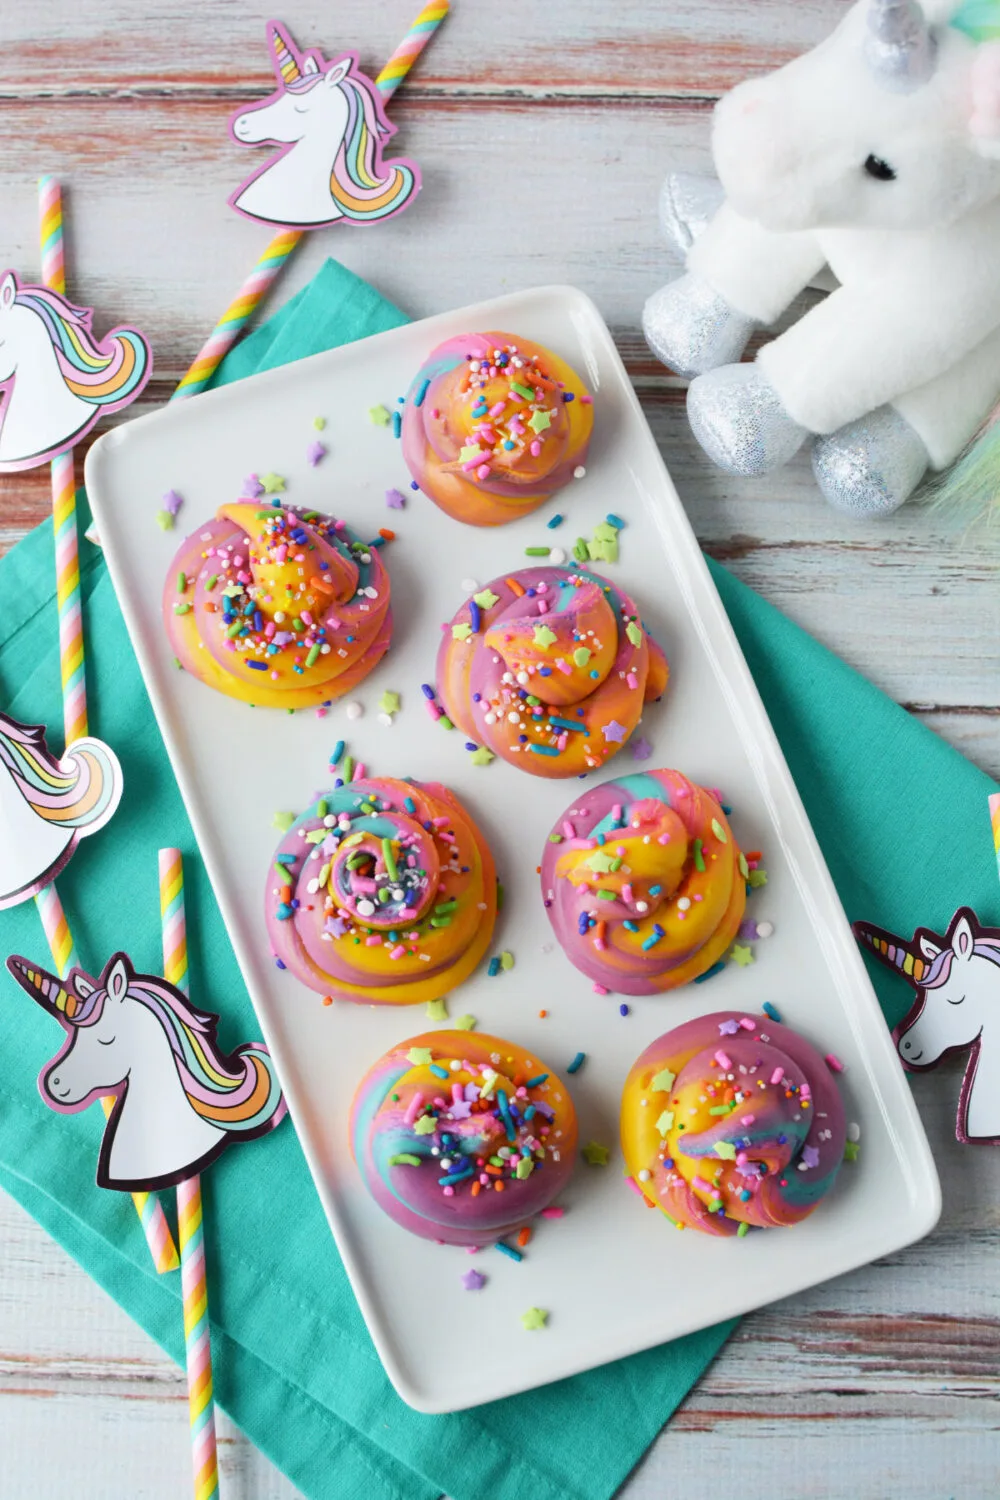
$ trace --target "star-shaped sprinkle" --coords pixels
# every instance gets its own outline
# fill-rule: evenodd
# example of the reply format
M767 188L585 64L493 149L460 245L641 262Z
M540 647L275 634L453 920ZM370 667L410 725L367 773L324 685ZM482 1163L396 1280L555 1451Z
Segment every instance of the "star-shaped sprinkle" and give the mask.
M446 1002L445 998L437 998L427 1002L426 1009L426 1013L428 1018L434 1021L442 1021L447 1019L448 1015Z
M494 753L485 747L481 747L471 754L471 763L475 766L485 766L491 763L495 757Z
M552 423L551 415L546 411L537 409L529 420L528 425L538 435L550 428Z
M317 466L328 451L325 445L319 441L315 441L308 446L306 453L307 462L313 467Z
M729 1019L718 1024L718 1029L721 1035L733 1035L737 1034L740 1028L737 1020Z
M253 473L246 477L243 482L243 496L250 499L254 499L260 496L264 492L264 488L257 474Z
M459 455L459 462L463 465L477 459L489 457L489 455L477 443L464 445L461 449Z
M741 923L738 936L746 942L752 942L757 940L758 936L758 925L754 919L746 919Z
M318 416L313 419L313 428L318 431L323 431L327 425L325 417Z
M347 925L344 919L336 916L327 918L324 925L324 930L332 936L336 938L342 937L347 929Z
M171 489L163 495L162 499L164 507L172 516L176 517L183 504L183 499L175 490Z
M273 814L272 821L272 826L282 832L286 832L292 825L295 821L295 813L284 811L277 811Z
M400 697L397 692L390 690L385 690L381 696L378 707L383 713L390 714L394 714L399 711L400 705Z
M461 1278L463 1287L468 1291L477 1291L482 1289L486 1282L486 1277L474 1268L470 1268Z
M802 1152L802 1160L806 1167L810 1169L815 1168L819 1163L819 1152L818 1148L808 1145L804 1145Z
M653 1078L650 1085L651 1091L662 1092L669 1092L675 1083L676 1074L668 1068L664 1068L657 1073Z
M398 489L390 488L385 493L386 506L391 509L400 510L404 509L406 504L405 497Z
M611 854L603 850L597 850L586 859L587 867L599 873L609 873L615 870L621 863L620 857Z
M602 726L602 733L606 742L611 742L620 744L624 742L627 732L626 727L613 719L609 723Z
M487 588L473 595L475 603L484 609L488 609L498 602L499 597L488 588Z
M664 1111L659 1117L656 1123L656 1128L661 1136L665 1136L672 1127L674 1119L674 1111Z
M371 422L375 425L380 427L384 427L388 426L391 420L391 415L388 409L383 405L379 405L369 409L368 415Z
M542 648L546 648L557 640L556 633L551 630L547 625L543 624L534 626L534 643Z
M740 967L745 967L754 962L754 956L751 946L735 943L731 949L730 956L734 963Z
M423 1135L433 1133L437 1127L436 1119L430 1115L424 1115L417 1119L414 1125L414 1132L419 1135Z
M454 1029L466 1031L473 1030L477 1023L475 1017L470 1014L465 1014L455 1020L453 1024Z
M263 493L270 494L275 494L285 492L286 482L282 476L272 472L260 475L260 481L263 488Z
M533 1307L522 1314L520 1320L523 1328L527 1331L543 1329L547 1323L548 1311Z
M748 882L752 888L759 888L766 885L768 878L765 871L759 869L749 871Z
M158 525L162 530L166 531L174 528L174 516L167 510L163 509L156 512L155 518Z
M472 633L472 628L470 623L466 622L456 624L452 625L452 634L454 639L461 641L468 639Z
M456 1121L467 1119L471 1116L471 1105L464 1101L458 1101L451 1104L448 1112L451 1119Z
M589 1166L606 1166L609 1158L609 1149L605 1146L591 1140L582 1150L582 1155Z
M429 1066L432 1061L432 1050L429 1048L417 1047L411 1047L406 1055L409 1062L415 1066Z
M649 759L653 748L649 740L643 736L639 736L632 739L630 746L632 757L638 761L644 761Z
M714 1152L720 1158L726 1160L735 1160L736 1150L734 1143L724 1141L719 1141L715 1143Z

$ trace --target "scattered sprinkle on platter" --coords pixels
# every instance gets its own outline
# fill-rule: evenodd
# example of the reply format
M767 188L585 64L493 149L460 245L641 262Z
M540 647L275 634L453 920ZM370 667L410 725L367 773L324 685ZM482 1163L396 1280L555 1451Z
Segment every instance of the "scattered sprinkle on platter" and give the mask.
M590 300L570 287L531 290L407 326L160 411L111 431L89 452L86 480L112 578L199 844L325 1210L377 1350L400 1396L425 1413L461 1409L571 1375L755 1308L891 1253L930 1231L940 1211L940 1191L925 1137L854 941L778 746L682 508L603 321ZM652 998L598 993L556 947L536 874L546 836L578 783L525 776L446 727L433 699L434 663L442 628L473 589L544 556L593 566L631 594L671 663L671 683L662 702L647 707L634 740L599 775L628 774L637 760L675 768L722 793L742 848L759 852L743 931L720 971L673 994ZM505 896L490 957L461 989L430 1007L330 1005L273 964L263 918L264 886L281 827L360 761L372 774L442 781L464 801L490 840ZM618 1140L618 1103L631 1062L660 1032L706 1011L741 1008L764 1019L775 1012L835 1060L851 1127L847 1162L830 1197L800 1226L723 1240L676 1230L626 1186ZM486 1030L534 1050L568 1082L578 1110L582 1153L569 1187L523 1239L473 1253L418 1240L387 1220L364 1190L347 1146L347 1117L357 1081L384 1050L437 1024ZM248 473L292 503L341 516L354 533L382 544L393 587L394 645L352 695L321 713L251 709L178 672L160 620L161 591L178 541L241 492ZM451 520L411 486L396 437L398 401L430 348L455 334L494 327L522 333L568 358L595 395L594 439L584 472L537 512L498 529L475 529ZM194 994L216 1009L209 976L193 976Z

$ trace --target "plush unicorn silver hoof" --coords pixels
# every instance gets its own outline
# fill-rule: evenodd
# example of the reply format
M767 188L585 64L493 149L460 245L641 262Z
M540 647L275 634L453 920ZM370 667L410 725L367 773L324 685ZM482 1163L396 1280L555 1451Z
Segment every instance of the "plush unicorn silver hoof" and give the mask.
M681 172L669 174L664 182L659 201L659 214L661 227L666 237L684 257L712 219L724 200L724 189L716 176Z
M647 301L643 315L643 331L649 347L659 360L681 377L690 378L739 359L756 325L753 321L735 310L701 278L689 273L664 286Z
M734 475L750 477L765 474L783 465L793 457L810 434L787 414L774 388L766 380L756 364L729 365L700 376L689 387L687 401L688 418L695 437L710 459L720 468Z
M887 515L899 508L917 488L929 465L929 456L922 440L915 431L892 406L884 406L827 436L817 439L813 446L812 463L817 483L828 503L838 510L862 516Z

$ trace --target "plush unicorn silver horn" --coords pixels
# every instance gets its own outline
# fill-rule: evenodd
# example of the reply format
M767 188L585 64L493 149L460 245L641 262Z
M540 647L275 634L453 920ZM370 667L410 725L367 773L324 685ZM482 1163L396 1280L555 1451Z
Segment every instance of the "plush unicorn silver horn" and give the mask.
M907 91L925 84L935 70L936 52L934 35L917 0L871 0L865 53L872 70L890 87Z

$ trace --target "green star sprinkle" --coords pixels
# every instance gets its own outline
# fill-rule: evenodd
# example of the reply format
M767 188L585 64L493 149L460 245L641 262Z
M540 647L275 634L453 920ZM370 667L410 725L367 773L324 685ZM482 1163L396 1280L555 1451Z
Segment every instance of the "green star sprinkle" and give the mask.
M546 648L557 640L556 633L551 630L547 625L542 624L534 627L534 643L542 648Z
M522 1157L518 1162L515 1170L515 1174L518 1180L524 1180L531 1175L534 1168L534 1163L530 1158Z
M459 462L463 465L481 457L485 458L486 455L477 443L472 444L468 444L462 447L459 454Z
M548 1312L533 1306L522 1314L520 1320L523 1328L527 1331L532 1331L543 1329L547 1324Z
M650 1087L653 1091L664 1092L669 1092L673 1086L677 1075L668 1068L665 1068L655 1075L651 1082Z
M546 411L540 410L536 410L533 414L528 423L531 428L536 434L540 434L550 428L551 424L551 415Z
M468 639L472 633L472 627L470 623L460 623L452 626L452 634L454 639L461 641Z
M415 1066L428 1066L432 1061L432 1050L429 1048L417 1047L411 1047L406 1055L409 1062Z
M263 486L265 494L275 494L284 492L286 487L286 480L281 476L272 472L270 472L259 476L260 482Z
M295 821L295 813L284 811L277 811L273 814L272 821L272 826L282 832L287 832Z
M748 882L752 888L759 888L765 886L768 880L766 872L758 869L749 871Z
M413 1128L416 1135L423 1135L433 1133L436 1128L436 1122L433 1116L425 1115L416 1120Z
M385 690L382 695L379 701L379 707L382 712L390 714L394 714L399 711L400 705L400 697L398 693L390 690Z
M438 998L427 1002L426 1009L427 1018L434 1021L442 1021L448 1019L448 1012L445 998Z
M487 588L473 595L474 602L482 608L489 609L497 602L499 597L488 588Z
M603 850L597 850L586 859L587 867L599 873L609 873L615 871L621 864L621 859Z
M750 945L736 944L733 945L729 956L736 965L740 967L745 967L754 962L754 955Z
M167 510L161 510L156 513L155 519L158 525L164 532L174 528L175 520L174 516Z
M727 1160L735 1160L736 1150L735 1145L729 1142L724 1141L720 1141L715 1144L714 1150L718 1157Z
M379 405L369 409L368 415L371 422L375 425L380 427L384 427L388 426L391 420L391 415L387 408L383 405Z
M484 766L490 764L495 757L494 753L485 747L481 747L471 754L471 763L475 766Z
M470 1014L466 1014L456 1019L453 1023L454 1029L465 1031L469 1031L475 1028L477 1022L475 1017Z
M609 1149L605 1146L591 1140L582 1150L582 1155L589 1166L606 1166L609 1158Z
M674 1119L674 1111L663 1111L656 1123L656 1128L661 1136L665 1136L672 1127Z

